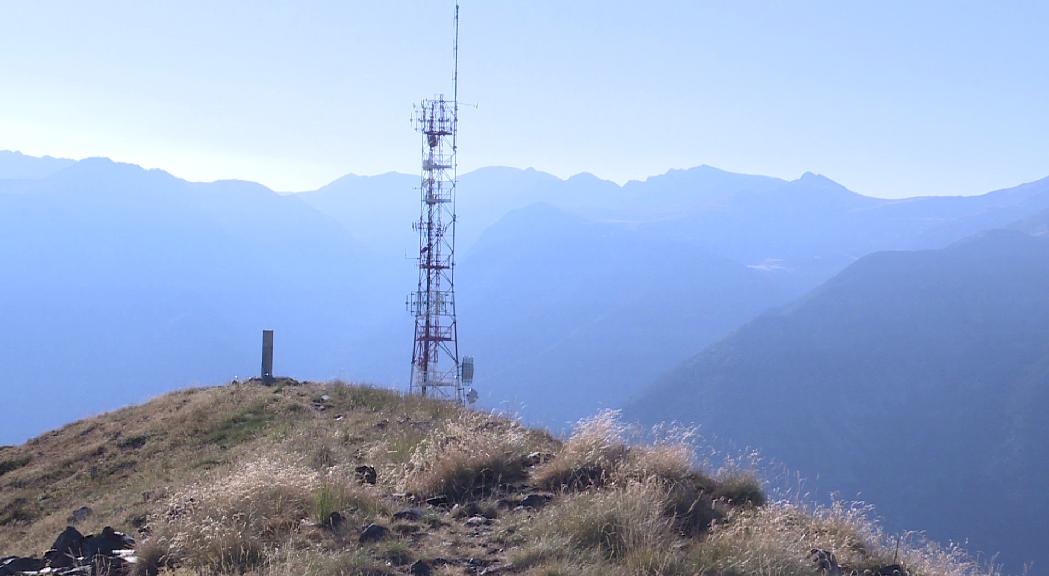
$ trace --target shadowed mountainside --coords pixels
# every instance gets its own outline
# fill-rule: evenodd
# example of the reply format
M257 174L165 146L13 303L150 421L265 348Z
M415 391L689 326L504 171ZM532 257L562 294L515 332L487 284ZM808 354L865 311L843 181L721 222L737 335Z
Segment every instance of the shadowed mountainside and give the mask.
M836 490L847 498L860 494L890 518L895 528L926 528L935 538L969 539L974 548L1000 553L1014 570L1028 560L1049 561L1039 546L1049 513L1049 502L1041 483L1049 474L1049 443L1041 425L1049 398L1049 237L1002 230L982 234L940 250L876 253L862 259L802 299L775 312L765 314L670 373L633 403L628 413L649 422L671 419L701 423L704 433L735 444L759 447L762 453L800 471L818 491Z

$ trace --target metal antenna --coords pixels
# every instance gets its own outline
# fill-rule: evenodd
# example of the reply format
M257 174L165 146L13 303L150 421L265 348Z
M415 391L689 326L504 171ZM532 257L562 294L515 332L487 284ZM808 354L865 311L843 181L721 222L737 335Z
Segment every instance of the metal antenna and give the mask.
M455 194L457 182L458 66L458 40L459 6L457 1L455 13L455 32L453 48L453 98L450 102L442 95L422 101L415 109L414 124L422 139L421 152L420 217L412 226L419 233L418 280L416 291L408 296L407 306L415 321L410 393L423 396L449 399L461 404L476 400L477 394L470 387L474 371L473 358L467 357L460 362L455 304L454 275L455 228L456 224Z
M455 122L457 123L458 107L458 100L457 96L458 90L458 49L459 27L459 4L457 0L455 5L454 28L453 55L453 101ZM453 150L457 149L456 134L453 134Z

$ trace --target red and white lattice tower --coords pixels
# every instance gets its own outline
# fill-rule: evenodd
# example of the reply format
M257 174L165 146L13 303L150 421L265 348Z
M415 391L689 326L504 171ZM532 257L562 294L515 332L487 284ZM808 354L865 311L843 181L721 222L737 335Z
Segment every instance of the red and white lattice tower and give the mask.
M415 107L414 124L421 137L421 152L420 217L412 226L419 233L418 278L417 289L408 297L408 308L415 321L410 393L425 396L452 400L462 404L473 401L477 394L469 388L473 377L473 359L459 357L454 285L457 165L456 161L458 116L457 87L458 17L459 8L456 4L454 54L453 97L449 101L443 94L423 101Z

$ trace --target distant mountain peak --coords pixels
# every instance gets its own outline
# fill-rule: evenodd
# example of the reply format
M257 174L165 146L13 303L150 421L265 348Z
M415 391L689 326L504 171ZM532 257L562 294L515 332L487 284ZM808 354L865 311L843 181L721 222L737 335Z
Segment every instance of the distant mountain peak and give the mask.
M0 150L0 179L25 179L32 180L45 178L73 164L74 160L49 156L37 157L24 154L19 151Z
M166 171L159 169L148 169L136 164L116 161L106 157L91 157L80 160L58 172L53 177L66 179L95 178L118 180L146 178L152 178L172 182L181 180Z

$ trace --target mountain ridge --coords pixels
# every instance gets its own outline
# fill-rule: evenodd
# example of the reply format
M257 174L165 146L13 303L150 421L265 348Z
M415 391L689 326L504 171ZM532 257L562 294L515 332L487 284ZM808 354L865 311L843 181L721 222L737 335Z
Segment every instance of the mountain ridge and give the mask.
M1043 463L1049 448L1032 424L1038 412L1048 406L1049 337L1043 327L1049 320L1049 240L1013 230L992 230L936 250L879 252L865 256L827 282L793 302L759 316L673 370L633 402L626 412L647 422L667 418L702 423L705 434L760 448L764 455L798 470L818 492L838 491L849 497L862 490L866 499L896 520L894 528L925 526L935 537L970 541L983 550L1000 550L1013 569L1028 560L1045 561L1036 552L1035 537L1049 509L1030 479L1049 472ZM959 497L974 500L966 509L944 504ZM838 455L832 467L822 455L828 452ZM879 474L884 469L906 471L905 475Z

